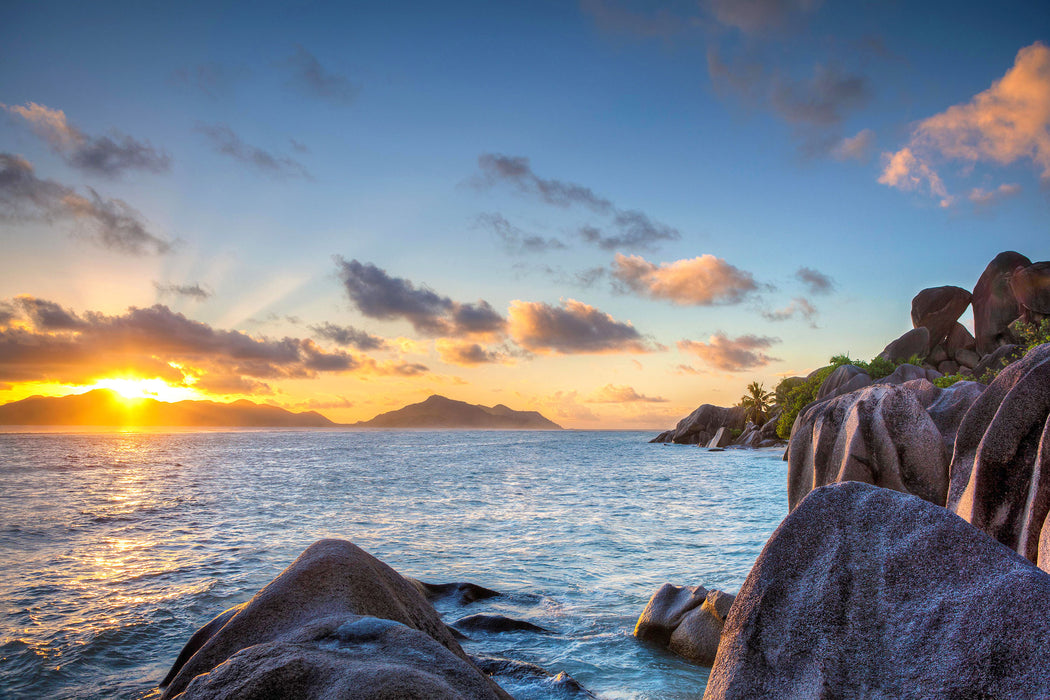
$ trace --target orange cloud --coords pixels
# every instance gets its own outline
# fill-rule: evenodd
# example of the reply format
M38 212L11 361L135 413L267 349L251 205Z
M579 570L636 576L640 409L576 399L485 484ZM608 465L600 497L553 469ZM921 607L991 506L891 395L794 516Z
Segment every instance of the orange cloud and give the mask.
M617 321L610 315L579 301L569 299L563 301L560 308L540 302L513 301L509 310L508 324L510 333L515 342L527 350L538 353L571 354L645 353L664 349L643 336L631 324Z
M932 164L936 159L960 161L968 166L981 162L1008 165L1028 159L1041 171L1042 178L1050 180L1050 49L1039 41L1018 51L1014 66L988 89L976 95L966 104L955 105L919 123L913 132L908 145L895 153L884 154L884 170L878 182L904 190L919 190L925 185L931 194L942 198L942 205L951 202L943 183Z
M703 306L737 303L759 288L751 273L738 269L724 260L708 254L691 259L684 259L669 263L654 264L637 255L627 256L617 253L613 265L613 276L632 290L655 299L664 299L680 305L694 305Z
M737 372L762 367L779 360L762 352L780 340L778 338L752 335L746 335L731 339L724 333L720 332L710 336L708 343L686 340L678 341L677 346L680 351L695 354L707 364L722 371Z
M436 348L442 360L449 364L464 366L473 366L492 363L512 364L512 360L506 353L487 349L476 343L448 338L443 338L436 341Z
M607 384L595 392L587 401L594 403L633 403L637 402L646 403L667 403L668 399L661 397L651 397L639 394L632 386Z

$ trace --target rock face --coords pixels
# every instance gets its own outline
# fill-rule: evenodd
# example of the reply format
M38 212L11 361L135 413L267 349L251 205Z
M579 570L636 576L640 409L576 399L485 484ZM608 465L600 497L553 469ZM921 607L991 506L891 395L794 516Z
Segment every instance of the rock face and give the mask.
M1047 515L1050 510L1050 343L1032 349L1029 353L1003 370L974 403L960 425L951 470L951 486L947 504L949 509L1023 556L1050 571L1050 561L1040 557L1040 538L1048 524Z
M898 338L887 345L877 357L895 362L900 362L908 359L913 355L925 356L930 347L930 331L924 327L918 327L908 331Z
M859 483L829 485L810 494L776 530L748 576L728 616L704 698L708 700L755 698L1016 698L1050 697L1050 659L1044 643L1050 636L1050 576L944 509L912 496Z
M841 481L859 481L913 494L938 505L944 505L948 492L951 445L944 433L955 435L952 420L958 421L979 392L979 385L963 382L941 390L924 379L897 385L879 384L808 406L796 419L788 449L788 504L793 510L809 492L823 485Z
M1050 261L1044 261L1035 263L1016 272L1010 280L1010 288L1021 309L1021 317L1026 322L1037 322L1050 316Z
M651 598L636 624L634 635L638 638L667 648L671 651L693 662L710 667L714 661L724 623L734 599L732 595L716 590L708 590L701 586L683 587L665 583Z
M973 373L975 378L979 379L990 369L998 371L1004 366L1017 360L1023 355L1023 347L1015 344L1007 344L997 347L995 350L984 357L974 367Z
M663 433L652 442L673 442L678 444L705 445L714 437L719 428L738 429L742 430L745 424L743 408L738 406L727 408L707 404L703 404L679 422L674 430Z
M728 445L729 445L732 439L729 429L723 426L718 428L714 435L705 446L709 449L723 448Z
M854 365L841 365L834 370L824 381L819 388L815 400L820 401L830 397L841 395L864 387L872 383L871 377L862 369Z
M905 363L898 366L891 374L872 382L874 384L890 384L897 385L919 379L924 379L931 382L935 379L943 376L940 372L910 364Z
M344 540L323 540L311 546L281 574L246 603L222 614L226 624L210 623L190 640L196 648L187 659L181 656L169 674L162 698L299 697L510 698L482 673L478 671L415 585L375 558Z
M912 300L911 317L914 328L924 327L928 329L930 335L928 349L941 344L945 341L958 319L971 302L971 292L956 286L943 286L921 290Z
M1011 280L1015 272L1031 265L1031 261L1024 255L1011 251L998 254L988 265L975 286L972 297L976 345L978 353L983 356L994 351L998 346L1015 342L1008 328L1010 323L1020 315L1021 309L1011 289Z

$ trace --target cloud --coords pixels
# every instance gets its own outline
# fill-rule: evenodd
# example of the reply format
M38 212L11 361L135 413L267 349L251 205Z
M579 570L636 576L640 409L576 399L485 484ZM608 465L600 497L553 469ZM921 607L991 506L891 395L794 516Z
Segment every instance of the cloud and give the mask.
M31 164L20 156L0 152L0 220L19 221L52 221L56 219L69 219L95 243L109 249L133 255L162 254L172 251L173 243L149 232L140 214L122 200L102 198L95 190L88 188L89 197L80 196L73 189L52 180L37 178Z
M666 8L660 8L650 13L635 12L609 0L580 0L581 10L592 18L599 29L609 33L633 35L642 38L655 38L667 40L687 29L693 24L690 18L675 15Z
M501 215L497 213L483 213L477 217L477 224L493 232L503 243L507 251L512 254L521 254L540 253L552 250L559 250L567 247L563 242L555 238L545 238L535 235L531 235L509 222Z
M25 106L0 105L10 113L21 117L28 122L30 128L70 165L86 172L107 177L116 177L130 170L137 170L158 173L169 171L171 160L168 154L153 148L151 144L139 141L129 136L114 132L112 136L91 137L87 135L68 122L65 113L29 101Z
M983 207L993 206L1000 203L1005 199L1015 196L1020 193L1022 187L1018 184L1013 183L1009 184L1001 184L999 187L992 190L985 190L981 188L973 188L966 197L976 206Z
M705 0L701 2L717 21L726 26L735 28L747 34L760 34L782 27L793 17L815 11L821 4L821 0Z
M662 397L650 397L637 393L633 387L608 384L595 392L587 401L594 403L630 403L634 402L651 403L664 403L670 401Z
M474 342L443 338L436 341L436 347L443 362L463 366L474 366L482 364L498 363L507 364L511 362L508 353L487 349Z
M411 282L402 278L392 277L375 265L354 260L349 261L337 256L338 273L350 299L365 316L382 320L405 319L420 333L433 336L457 336L481 334L502 334L507 322L488 302L481 300L475 303L458 303L425 287L418 288Z
M305 166L297 160L284 156L279 156L257 147L245 143L229 126L222 124L198 124L196 130L205 135L215 151L272 176L313 179Z
M677 343L678 350L693 354L715 369L731 372L737 372L759 368L780 360L762 352L781 340L776 337L746 335L731 339L724 333L719 332L709 337L708 343L688 340L682 340Z
M662 241L679 239L681 235L677 229L655 221L641 211L617 209L609 199L599 195L584 185L539 177L533 172L528 158L487 153L479 156L480 177L475 178L474 184L483 187L504 183L512 185L520 192L536 196L546 203L560 207L583 206L598 214L610 216L615 233L607 235L599 228L589 225L581 227L579 233L582 239L605 250L612 250L628 246L648 248ZM532 241L537 246L558 247L562 242L551 239L545 240L536 238Z
M668 300L679 305L693 305L702 306L738 304L759 288L752 275L729 264L724 260L708 254L691 259L684 259L669 263L654 264L637 255L627 256L617 254L612 265L612 275L631 290L654 299Z
M240 331L215 329L207 324L190 319L160 304L147 308L130 307L123 315L108 315L96 312L76 313L50 301L22 295L5 305L17 311L22 324L10 324L0 331L0 381L50 381L73 384L85 384L108 374L133 372L146 377L159 377L174 383L186 382L185 373L197 377L199 386L226 393L252 393L266 389L266 380L315 377L322 373L348 373L410 375L426 372L425 366L402 363L381 363L365 355L356 356L340 351L328 352L309 339L254 337Z
M807 267L800 267L796 272L794 276L807 287L810 293L817 294L827 294L834 290L835 284L832 278L814 269Z
M202 287L198 282L191 285L161 284L154 281L154 286L159 295L170 295L187 297L199 301L203 301L213 296L213 292Z
M771 105L790 123L820 126L836 125L843 121L845 112L863 105L871 95L867 79L863 76L844 73L838 66L817 64L811 78L797 81L775 80L770 94Z
M351 83L346 76L326 70L320 63L316 57L300 45L296 45L295 52L287 61L293 72L290 84L299 91L309 96L328 101L338 105L347 105L355 101L360 89Z
M362 351L382 350L387 348L387 342L382 338L350 326L340 326L327 322L309 327L319 337L333 342L341 346L352 347Z
M596 194L589 188L582 185L551 179L540 178L532 171L529 159L525 157L515 157L498 154L485 153L478 157L478 161L483 177L477 184L490 186L499 182L506 182L516 187L520 192L539 196L546 203L562 207L581 205L603 214L613 211L613 205L609 200Z
M870 158L875 142L875 133L870 129L864 129L854 136L841 139L831 150L831 156L840 161L853 160L864 162Z
M181 67L172 72L170 82L178 86L195 88L210 98L216 98L229 95L237 83L250 75L249 69L242 65L229 66L215 62L207 62L188 67Z
M508 324L511 337L522 347L536 353L576 354L587 353L646 353L664 349L643 336L630 324L617 321L610 315L579 301L569 299L564 301L557 307L541 302L514 301L510 306Z
M950 203L946 188L933 166L940 161L962 162L964 173L978 163L989 163L1002 166L1029 160L1038 169L1043 180L1050 181L1050 49L1040 41L1019 50L1012 67L986 90L976 95L968 103L951 106L943 112L921 121L914 129L907 145L895 153L884 153L884 169L877 182L906 191L925 191Z
M604 250L611 251L624 248L649 249L659 242L678 239L682 236L677 229L658 222L654 222L644 213L634 210L618 211L613 218L613 226L618 230L618 234L607 236L599 229L592 226L585 226L580 229L580 234L584 241L595 245Z
M808 300L803 297L796 297L785 307L777 310L761 312L763 317L770 321L776 322L789 320L790 318L800 317L808 321L811 327L816 327L815 322L817 310Z

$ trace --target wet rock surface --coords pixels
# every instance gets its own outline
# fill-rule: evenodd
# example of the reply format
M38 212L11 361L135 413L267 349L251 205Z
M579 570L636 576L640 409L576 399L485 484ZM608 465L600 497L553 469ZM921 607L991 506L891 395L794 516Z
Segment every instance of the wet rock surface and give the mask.
M944 508L896 491L853 482L825 486L808 495L775 531L746 580L729 613L704 698L708 700L766 697L799 698L879 697L914 698L1030 698L1050 696L1050 657L1045 652L1045 640L1050 637L1050 576Z

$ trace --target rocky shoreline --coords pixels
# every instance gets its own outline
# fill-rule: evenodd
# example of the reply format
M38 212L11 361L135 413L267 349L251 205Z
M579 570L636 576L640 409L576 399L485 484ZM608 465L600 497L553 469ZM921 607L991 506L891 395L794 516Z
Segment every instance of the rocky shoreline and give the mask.
M1050 620L1050 342L1021 353L1014 325L1050 319L1050 265L1021 265L1016 253L994 259L971 295L977 328L972 351L957 329L962 296L954 292L919 293L912 307L916 328L887 346L887 358L924 345L925 362L900 364L883 382L841 366L824 379L818 399L799 411L787 446L789 514L769 539L738 594L667 583L654 594L638 619L634 635L712 669L704 699L771 697L1018 698L1050 697L1050 657L1045 652ZM310 547L285 571L248 602L225 611L193 635L162 684L163 698L298 697L351 698L510 698L489 676L511 672L542 676L568 697L591 697L570 677L505 659L468 657L457 640L472 630L546 632L527 623L491 615L471 615L446 626L430 602L443 597L464 605L500 594L470 583L427 584L406 578L348 542L326 539ZM719 448L737 424L752 446L762 446L764 426L746 430L742 409L703 405L660 439ZM989 358L999 363L1003 357L1017 357L986 384L971 380L935 385L952 362L973 376ZM940 348L949 358L929 367ZM979 308L978 291L992 289Z

